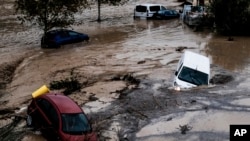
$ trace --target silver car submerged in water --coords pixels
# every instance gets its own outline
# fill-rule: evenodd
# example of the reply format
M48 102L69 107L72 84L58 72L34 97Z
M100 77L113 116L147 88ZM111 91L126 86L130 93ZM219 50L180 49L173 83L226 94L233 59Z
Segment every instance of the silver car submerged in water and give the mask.
M183 12L182 10L181 18L183 21L185 23L190 26L193 26L200 25L202 21L203 16L205 15L205 11L204 6L198 6L188 5L184 5Z

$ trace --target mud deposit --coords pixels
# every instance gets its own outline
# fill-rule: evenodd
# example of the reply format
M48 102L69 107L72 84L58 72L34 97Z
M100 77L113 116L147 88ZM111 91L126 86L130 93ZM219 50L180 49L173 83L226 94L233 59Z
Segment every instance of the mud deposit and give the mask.
M103 22L99 23L94 22L97 12L97 8L88 9L81 15L77 15L78 25L71 26L74 30L90 34L90 43L79 43L62 46L58 49L40 49L40 43L41 31L35 27L14 26L11 28L7 25L0 28L0 67L0 140L6 141L11 140L34 141L41 141L45 140L40 132L27 128L25 120L26 116L25 110L31 99L31 93L42 85L47 84L53 91L66 92L65 84L74 83L76 87L71 87L69 96L82 107L90 119L94 130L98 133L98 137L100 141L137 140L142 141L159 140L177 141L181 140L190 141L229 141L229 124L249 124L249 96L250 86L249 71L250 41L248 37L234 37L234 41L227 41L227 37L221 37L206 29L197 32L185 25L178 19L158 21L133 19L133 9L135 4L155 1L131 1L122 7L108 6L103 7ZM184 50L190 50L208 56L211 61L211 85L199 87L189 90L173 91L172 82L177 63ZM12 15L8 15L4 12L0 22L7 22L17 25ZM174 1L159 0L159 2L169 7L179 9L178 4Z

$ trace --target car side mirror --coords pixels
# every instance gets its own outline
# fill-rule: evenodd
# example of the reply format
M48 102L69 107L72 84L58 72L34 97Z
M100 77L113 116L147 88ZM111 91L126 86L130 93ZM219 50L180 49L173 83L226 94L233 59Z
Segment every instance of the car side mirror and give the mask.
M175 75L177 76L178 72L179 71L175 71Z
M183 13L183 11L181 10L179 10L179 13Z

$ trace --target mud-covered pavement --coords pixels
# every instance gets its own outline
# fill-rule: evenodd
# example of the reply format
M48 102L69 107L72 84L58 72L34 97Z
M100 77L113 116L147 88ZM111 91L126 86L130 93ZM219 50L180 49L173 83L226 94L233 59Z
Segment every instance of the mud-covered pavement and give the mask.
M68 95L73 99L85 110L92 122L94 129L98 134L100 140L163 140L176 141L180 140L201 141L211 140L216 141L229 140L229 124L249 124L249 62L249 38L236 36L234 42L228 42L226 37L217 36L206 29L200 32L195 32L190 28L185 26L177 19L165 21L156 21L134 20L132 12L135 4L142 1L135 1L121 7L110 7L104 8L103 23L94 23L96 9L92 9L77 17L81 24L73 26L74 30L90 34L91 39L89 43L80 43L68 45L58 49L41 49L39 44L42 31L34 27L27 29L17 25L1 27L0 38L1 89L0 96L1 109L0 134L1 140L45 140L40 134L27 128L23 119L26 115L18 113L30 102L32 92L44 84L57 80L62 80L75 75L82 85L81 90ZM178 92L171 89L172 79L177 62L182 53L175 49L184 48L211 57L211 77L214 83L207 87L201 87L190 90L186 90ZM3 16L0 21L14 23L14 16ZM171 1L162 0L160 3L173 6L177 5Z

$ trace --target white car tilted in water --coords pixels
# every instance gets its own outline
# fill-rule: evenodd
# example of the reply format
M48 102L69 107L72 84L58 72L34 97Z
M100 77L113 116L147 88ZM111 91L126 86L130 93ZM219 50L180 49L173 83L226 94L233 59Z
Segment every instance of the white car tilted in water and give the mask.
M178 63L177 68L175 74L174 82L173 84L176 90L180 90L180 88L190 88L202 85L209 85L210 71L210 61L208 57L189 51L185 51Z

